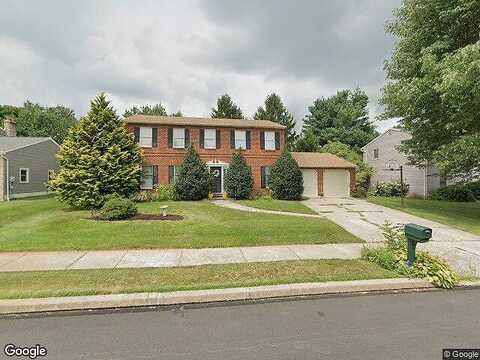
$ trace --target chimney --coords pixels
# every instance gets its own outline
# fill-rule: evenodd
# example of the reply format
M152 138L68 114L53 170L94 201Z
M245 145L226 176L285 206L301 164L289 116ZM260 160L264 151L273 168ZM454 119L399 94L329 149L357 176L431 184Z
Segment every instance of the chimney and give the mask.
M5 136L10 137L16 137L16 122L13 118L7 117L4 120L4 128Z

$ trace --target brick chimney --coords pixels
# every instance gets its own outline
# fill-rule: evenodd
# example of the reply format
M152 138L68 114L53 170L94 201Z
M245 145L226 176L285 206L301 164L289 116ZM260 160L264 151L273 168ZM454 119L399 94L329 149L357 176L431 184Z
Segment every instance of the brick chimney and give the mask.
M7 117L4 120L4 128L5 136L12 137L16 137L16 122L13 118Z

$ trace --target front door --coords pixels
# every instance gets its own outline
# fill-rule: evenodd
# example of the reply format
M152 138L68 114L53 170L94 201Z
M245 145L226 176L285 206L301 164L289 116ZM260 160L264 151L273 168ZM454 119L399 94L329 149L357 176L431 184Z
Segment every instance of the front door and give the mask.
M212 192L215 193L221 193L222 191L222 167L217 166L214 166L210 167L210 173L212 174L213 178L213 183Z

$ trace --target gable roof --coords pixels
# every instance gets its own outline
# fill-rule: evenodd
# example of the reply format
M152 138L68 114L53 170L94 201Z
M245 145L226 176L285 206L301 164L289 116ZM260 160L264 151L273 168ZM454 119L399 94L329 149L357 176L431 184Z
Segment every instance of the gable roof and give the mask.
M392 131L402 132L406 132L406 131L400 128L393 127L388 129L387 130L375 138L370 141L370 142L363 146L360 150L364 151L367 147L381 138L388 133L389 133Z
M10 137L0 136L0 153L5 153L32 145L47 141L51 141L55 143L50 137Z
M160 125L189 126L221 127L244 128L254 128L277 129L285 129L286 127L280 124L271 121L265 120L232 119L216 118L188 117L159 116L145 115L134 115L125 118L125 122L129 124Z
M355 168L356 166L352 163L344 159L332 154L328 153L306 152L291 152L292 156L296 161L300 168Z

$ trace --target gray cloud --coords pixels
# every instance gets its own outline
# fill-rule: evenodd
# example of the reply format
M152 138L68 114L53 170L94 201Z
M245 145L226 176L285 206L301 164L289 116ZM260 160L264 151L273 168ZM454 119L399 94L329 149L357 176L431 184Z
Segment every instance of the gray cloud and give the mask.
M251 115L269 92L278 92L299 121L315 98L334 94L337 90L359 86L365 89L372 100L370 107L372 115L379 111L377 101L383 81L383 61L389 56L393 41L384 32L383 25L401 0L353 0L325 1L314 0L292 1L213 1L209 0L187 1L91 1L70 2L49 0L34 3L18 1L0 1L0 76L2 83L0 94L1 103L20 104L27 99L46 104L62 104L72 107L80 115L88 110L89 100L100 91L107 91L120 112L130 104L162 102L172 111L180 109L187 115L208 115L218 95L229 92L247 114Z

